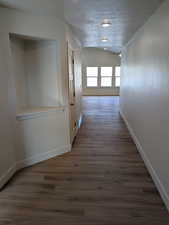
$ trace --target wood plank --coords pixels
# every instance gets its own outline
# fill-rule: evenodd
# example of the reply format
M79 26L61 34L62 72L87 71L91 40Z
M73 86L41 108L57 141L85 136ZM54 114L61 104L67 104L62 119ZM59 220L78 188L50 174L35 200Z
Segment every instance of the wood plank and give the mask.
M25 169L18 173L16 175L0 193L0 224L21 225L43 225L47 224L54 225L150 225L169 225L169 215L147 170L139 154L119 113L119 97L84 97L83 102L84 122L75 141L72 152L46 161Z

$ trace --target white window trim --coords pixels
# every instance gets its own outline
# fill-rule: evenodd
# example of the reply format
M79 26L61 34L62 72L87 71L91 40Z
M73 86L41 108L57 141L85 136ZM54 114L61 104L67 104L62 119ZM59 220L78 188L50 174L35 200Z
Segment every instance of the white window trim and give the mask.
M120 78L120 82L121 80L121 74L118 76L116 76L115 72L116 74L116 67L120 67L120 72L121 70L121 66L115 66L114 69L114 75L115 73L114 77L115 75L114 86L116 88L120 88L120 86L116 86L116 78Z
M99 66L98 67L98 76L91 76L89 77L97 78L97 86L87 86L87 73L86 75L87 66L85 69L85 88L91 89L89 88L102 89L108 89L115 88L120 88L120 86L118 87L116 85L116 81L115 83L116 77L122 77L120 76L115 76L115 70L116 66L112 66L112 71L111 82L111 86L107 87L101 86L101 79L103 76L102 77L101 74L101 67L106 67L106 66ZM109 77L111 76L104 76L105 77ZM93 67L97 67L97 66L93 66ZM107 66L108 67L111 67L111 66Z
M97 66L86 66L85 71L85 88L98 88L99 83L98 81L99 77L98 79L99 75L99 67ZM97 67L98 69L98 76L87 76L87 67ZM87 86L87 78L97 78L97 86Z
M98 76L89 76L87 77L87 74L86 77L86 88L98 88L99 87L98 84L99 84L98 80ZM97 86L87 86L87 78L92 78L97 78Z

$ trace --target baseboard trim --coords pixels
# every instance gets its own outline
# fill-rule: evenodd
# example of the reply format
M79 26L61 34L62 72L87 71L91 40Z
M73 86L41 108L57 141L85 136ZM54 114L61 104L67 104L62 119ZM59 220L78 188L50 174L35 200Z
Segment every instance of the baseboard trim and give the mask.
M16 164L15 164L7 170L4 174L4 176L3 174L0 178L0 191L2 189L4 185L8 182L15 173L16 171Z
M10 168L8 170L4 175L0 177L0 189L2 189L4 185L8 182L17 171L27 167L30 166L34 165L41 162L52 158L69 152L71 151L71 145L67 145L69 146L63 146L59 148L54 149L50 151L33 156L17 162Z
M50 151L36 155L20 161L16 163L17 167L17 169L21 169L25 167L34 165L35 164L52 158L66 153L71 151L71 147L69 146L65 146L63 147L54 149Z
M135 134L135 133L129 123L126 117L122 111L120 111L120 114L124 121L129 131L132 138L135 143L140 154L151 176L158 190L168 211L169 211L169 197L166 190L165 189L160 179L152 165L150 161L146 155L141 144L139 140Z
M80 128L83 122L83 114L81 114L78 122L78 128Z

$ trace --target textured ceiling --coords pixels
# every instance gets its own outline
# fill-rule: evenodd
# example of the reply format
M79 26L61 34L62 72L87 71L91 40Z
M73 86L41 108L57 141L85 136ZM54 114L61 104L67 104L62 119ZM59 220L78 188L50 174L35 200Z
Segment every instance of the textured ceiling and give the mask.
M147 19L148 19L164 0L0 0L1 4L6 7L16 8L22 10L38 14L51 15L56 16L60 18L65 18L79 38L83 44L84 47L95 47L102 48L106 47L110 50L114 52L120 52L123 45L128 42L137 29L144 24ZM106 28L101 27L101 23L105 19L109 19L112 24L110 27ZM106 37L110 40L106 43L102 43L101 40L102 37Z
M35 14L48 15L54 15L60 18L61 17L63 17L63 4L64 6L63 0L0 0L0 5L4 7L19 9L20 10L30 12Z

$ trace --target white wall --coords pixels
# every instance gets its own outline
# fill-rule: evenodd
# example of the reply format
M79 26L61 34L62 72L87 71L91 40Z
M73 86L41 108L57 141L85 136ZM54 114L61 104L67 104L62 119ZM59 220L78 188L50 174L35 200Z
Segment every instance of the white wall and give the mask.
M59 100L59 91L61 87L58 84L58 68L59 68L57 64L60 58L58 52L57 41L41 40L25 40L24 37L20 36L11 35L10 41L11 41L12 60L13 68L13 74L15 78L16 89L17 101L17 111L19 112L22 108L27 107L41 107L56 106L60 104Z
M50 158L66 152L70 151L69 129L68 116L68 109L64 107L60 107L55 109L51 110L42 111L37 113L28 115L24 117L20 117L17 121L17 155L16 153L17 161L17 166L22 168L24 166L31 165L42 160Z
M114 84L116 83L114 81L113 83L113 87L111 88L87 88L86 85L86 77L85 79L86 73L86 67L89 66L104 66L111 67L120 66L121 62L121 58L117 55L114 54L109 51L105 51L100 49L92 48L83 48L82 53L82 64L83 82L83 95L119 95L119 88L116 88Z
M122 67L121 102L121 111L136 141L140 151L166 204L169 209L169 1L166 1L161 7L137 33L123 51Z
M21 108L25 107L28 105L28 101L27 84L27 80L25 74L25 55L24 46L24 42L25 41L10 37L10 44L12 56L12 73L14 77L15 81L15 84L17 100L16 105L17 111Z
M8 36L5 34L0 33L0 43L4 43L0 45L0 107L1 105L0 114L0 188L2 183L3 185L7 180L7 174L10 174L13 166L15 165L15 142L14 138L15 130L14 132L15 120L15 105L12 103L15 101L15 97L13 95L14 89L14 85L12 80L10 76L10 68L9 57L10 51L8 43Z
M31 41L29 42L25 41L25 57L26 73L28 85L28 105L34 107L40 106L41 107L51 106L55 106L59 105L59 91L60 87L58 85L57 78L58 70L57 72L58 67L57 63L59 58L58 52L58 48L56 42L57 41L51 41L46 40L42 41Z
M26 166L65 152L70 151L69 114L67 83L67 49L66 24L55 17L45 16L36 16L14 10L0 8L0 72L0 102L1 104L0 119L1 124L0 129L0 188L7 181L16 170ZM57 75L56 73L57 84L60 88L57 94L62 107L54 109L48 109L37 112L29 112L26 117L22 115L18 115L20 119L16 120L17 108L16 91L15 76L15 71L13 68L12 57L12 53L10 48L9 33L13 33L20 35L29 36L34 38L38 38L53 40L57 42ZM20 53L19 64L22 62L21 58L23 53L19 48ZM24 72L24 68L20 68L19 73ZM23 104L25 96L23 99L18 101ZM52 88L55 83L52 79Z
M58 69L57 67L58 73L57 75L59 79L59 86L61 86L60 97L64 104L67 100L67 94L65 90L66 88L65 82L64 78L67 76L66 71L66 56L65 58L67 51L66 40L65 29L66 31L66 26L65 22L60 20L53 16L37 16L27 13L15 10L0 8L0 32L5 34L14 33L21 35L29 36L35 38L39 38L53 40L57 41L58 45L58 53L59 57L58 62Z

